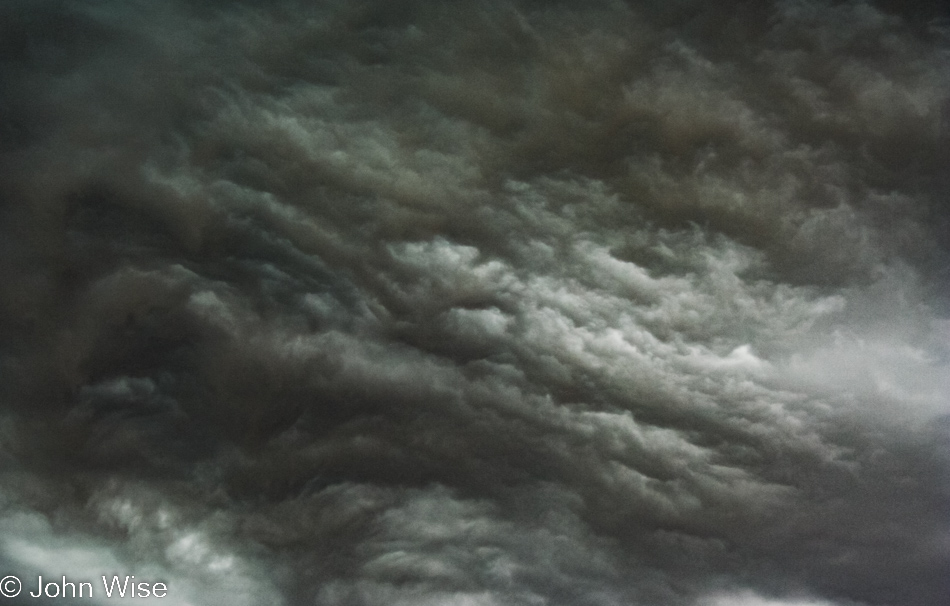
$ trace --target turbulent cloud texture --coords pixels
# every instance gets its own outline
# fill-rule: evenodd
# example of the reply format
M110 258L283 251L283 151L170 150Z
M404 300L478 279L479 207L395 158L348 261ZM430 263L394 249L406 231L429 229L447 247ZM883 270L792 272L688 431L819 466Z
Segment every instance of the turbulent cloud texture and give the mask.
M8 0L0 7L0 572L25 578L127 574L165 580L173 605L466 606L939 606L950 596L950 17L927 3L518 1L418 2Z

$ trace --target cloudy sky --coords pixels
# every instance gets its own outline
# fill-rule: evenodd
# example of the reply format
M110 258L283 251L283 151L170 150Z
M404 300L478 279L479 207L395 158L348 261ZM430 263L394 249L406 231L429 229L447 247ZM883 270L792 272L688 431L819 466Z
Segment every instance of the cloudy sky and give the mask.
M437 1L3 0L0 13L0 575L88 580L115 573L168 584L167 606L940 606L950 604L950 17L933 2L510 0ZM24 595L0 604L65 604ZM100 594L76 604L111 604Z

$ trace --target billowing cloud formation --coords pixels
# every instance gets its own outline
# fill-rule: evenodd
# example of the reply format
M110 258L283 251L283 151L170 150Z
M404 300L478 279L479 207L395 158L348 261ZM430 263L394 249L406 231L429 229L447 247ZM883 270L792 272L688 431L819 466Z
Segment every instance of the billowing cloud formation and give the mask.
M950 597L950 216L947 212L950 86L947 16L924 5L816 2L647 4L603 2L74 2L9 0L0 7L0 339L1 572L25 578L128 574L167 581L171 604L464 605L938 605Z

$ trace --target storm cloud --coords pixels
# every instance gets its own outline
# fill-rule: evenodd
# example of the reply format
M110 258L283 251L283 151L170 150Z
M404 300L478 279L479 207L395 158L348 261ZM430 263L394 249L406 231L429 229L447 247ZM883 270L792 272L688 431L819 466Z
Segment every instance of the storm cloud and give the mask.
M519 1L413 2L6 0L0 10L0 572L28 579L129 574L166 581L170 594L154 603L181 605L464 606L937 606L950 600L950 15L928 3Z

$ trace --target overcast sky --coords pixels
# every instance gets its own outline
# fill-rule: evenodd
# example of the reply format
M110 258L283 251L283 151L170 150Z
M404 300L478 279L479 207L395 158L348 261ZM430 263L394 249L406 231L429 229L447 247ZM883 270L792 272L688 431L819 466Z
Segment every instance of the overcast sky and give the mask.
M938 606L950 603L950 16L934 2L446 1L4 0L0 8L0 575L86 580L119 573L168 584L167 606ZM21 596L0 604L64 604ZM101 593L76 604L111 604Z

